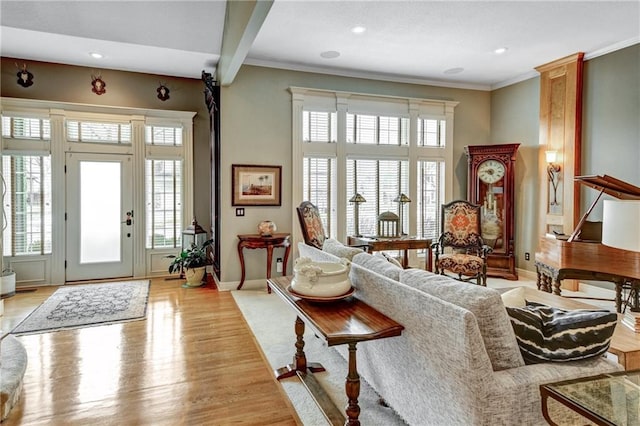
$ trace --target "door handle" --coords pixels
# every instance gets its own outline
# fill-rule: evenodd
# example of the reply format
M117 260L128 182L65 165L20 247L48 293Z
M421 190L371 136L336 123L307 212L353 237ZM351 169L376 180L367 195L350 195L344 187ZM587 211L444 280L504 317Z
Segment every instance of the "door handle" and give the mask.
M131 212L126 212L126 220L120 223L124 223L128 226L131 226L133 222L133 211L129 211Z

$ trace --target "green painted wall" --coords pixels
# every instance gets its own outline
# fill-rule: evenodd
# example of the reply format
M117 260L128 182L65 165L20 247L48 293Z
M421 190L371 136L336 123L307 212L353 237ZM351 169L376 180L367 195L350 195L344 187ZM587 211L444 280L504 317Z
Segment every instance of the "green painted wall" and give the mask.
M640 45L636 45L589 60L585 61L583 89L582 174L607 174L640 186L640 70ZM539 79L537 77L491 92L491 141L495 143L522 142L517 160L516 199L516 250L518 267L534 271L533 254L536 250L539 234L537 229L539 194L537 189L539 97ZM584 213L598 193L590 188L583 188L580 212ZM601 201L589 216L589 220L601 220L602 206ZM532 253L530 262L524 261L524 252Z
M455 111L454 136L455 144L454 149L455 167L454 198L466 198L466 174L467 161L462 147L471 144L485 144L489 142L490 108L490 92L386 82L243 65L232 86L222 88L222 147L221 218L224 230L221 242L221 259L222 281L237 281L240 277L240 269L236 251L236 234L256 232L256 226L261 220L270 219L276 223L279 230L289 232L299 228L291 201L291 164L292 152L291 95L287 88L292 86L385 95L452 100L460 102ZM235 207L231 207L231 164L252 164L283 165L282 207L246 207L244 217L235 217ZM245 250L247 280L265 276L265 250Z
M204 86L201 80L110 70L98 70L90 68L24 60L2 57L1 62L0 96L4 97L34 99L95 105L142 108L196 112L194 119L194 176L195 199L194 211L199 223L206 229L210 229L210 207L209 199L210 189L209 140L209 118L203 95ZM34 84L26 89L18 85L16 74L18 70L16 63L21 66L26 62L28 70L34 75ZM91 91L91 83L93 74L100 74L105 82L106 94L97 95ZM165 84L170 90L170 99L164 102L158 99L156 90L160 83Z

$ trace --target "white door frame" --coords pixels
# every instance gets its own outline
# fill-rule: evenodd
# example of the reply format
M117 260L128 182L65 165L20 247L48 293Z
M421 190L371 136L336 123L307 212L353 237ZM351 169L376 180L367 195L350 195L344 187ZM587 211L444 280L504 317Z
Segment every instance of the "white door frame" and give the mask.
M133 277L133 250L135 235L134 231L133 189L131 184L133 175L132 156L123 154L87 153L66 153L66 174L66 260L65 281L129 277ZM117 255L119 259L102 262L96 261L81 261L81 225L83 221L80 208L82 183L80 174L81 164L90 162L111 163L116 163L120 165L120 175L119 226L116 225L119 231L119 239L120 246ZM127 220L129 211L132 214L130 224Z

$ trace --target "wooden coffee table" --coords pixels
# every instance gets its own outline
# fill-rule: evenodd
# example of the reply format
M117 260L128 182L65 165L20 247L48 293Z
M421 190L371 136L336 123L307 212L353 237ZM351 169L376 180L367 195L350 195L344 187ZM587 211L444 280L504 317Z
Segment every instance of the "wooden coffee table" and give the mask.
M330 302L315 302L301 299L291 294L287 289L291 284L291 276L267 279L269 287L288 304L297 314L295 325L296 341L295 345L296 351L292 363L276 370L275 375L278 380L296 375L301 379L329 421L334 424L359 425L360 408L358 404L358 398L360 391L360 379L357 371L356 354L356 343L401 335L403 326L354 297ZM324 367L317 363L308 363L304 351L304 338L305 324L307 324L326 340L328 346L347 344L349 349L348 372L345 385L348 404L345 410L347 416L345 422L345 417L330 399L313 375L314 372L324 371Z

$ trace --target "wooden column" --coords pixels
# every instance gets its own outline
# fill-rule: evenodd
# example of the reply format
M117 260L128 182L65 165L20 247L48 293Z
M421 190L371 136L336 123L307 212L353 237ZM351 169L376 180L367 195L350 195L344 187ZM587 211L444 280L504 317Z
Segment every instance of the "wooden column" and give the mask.
M580 218L580 188L578 183L574 182L574 177L581 175L581 138L582 116L583 52L575 54L535 68L540 74L539 182L540 198L539 232L541 236L555 232L570 235ZM557 190L554 198L554 189L549 177L545 153L549 150L557 151L557 159L555 164L560 166L560 170L557 174ZM571 290L577 290L577 282L568 282L562 286Z

